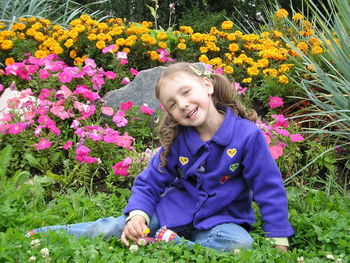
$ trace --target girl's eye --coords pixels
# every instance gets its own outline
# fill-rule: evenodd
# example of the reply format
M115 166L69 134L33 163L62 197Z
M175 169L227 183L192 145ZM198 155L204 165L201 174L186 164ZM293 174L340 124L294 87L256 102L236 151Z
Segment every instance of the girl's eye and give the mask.
M175 104L176 103L171 103L169 106L170 109L174 108Z
M189 93L191 91L189 90L185 90L183 93L184 95Z

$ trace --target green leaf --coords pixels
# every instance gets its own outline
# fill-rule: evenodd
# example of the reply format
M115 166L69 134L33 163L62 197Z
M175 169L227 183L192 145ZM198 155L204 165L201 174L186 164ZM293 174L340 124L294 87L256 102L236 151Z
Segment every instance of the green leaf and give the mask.
M28 161L29 165L30 165L36 168L41 169L42 169L42 165L40 164L39 160L35 158L32 154L28 153L25 153L24 156L24 158Z
M30 173L26 171L17 171L14 176L14 182L16 187L17 187L27 182L28 182Z
M12 158L13 147L11 145L7 145L6 147L1 150L0 155L0 179L6 176L7 169L9 165Z
M150 9L151 13L151 14L155 19L156 17L156 12L154 8L146 4L146 6Z

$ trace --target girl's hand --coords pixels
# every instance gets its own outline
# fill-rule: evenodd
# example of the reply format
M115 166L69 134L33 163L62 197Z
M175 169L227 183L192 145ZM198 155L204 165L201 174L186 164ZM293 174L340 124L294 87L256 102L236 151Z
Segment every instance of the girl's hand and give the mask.
M283 252L287 252L288 251L288 247L286 246L280 245L276 245L275 248L281 250Z
M121 237L121 241L127 246L129 246L129 244L128 240L133 240L131 241L137 242L138 239L146 236L145 231L148 227L147 227L145 218L144 217L139 215L135 215L128 221L122 233Z

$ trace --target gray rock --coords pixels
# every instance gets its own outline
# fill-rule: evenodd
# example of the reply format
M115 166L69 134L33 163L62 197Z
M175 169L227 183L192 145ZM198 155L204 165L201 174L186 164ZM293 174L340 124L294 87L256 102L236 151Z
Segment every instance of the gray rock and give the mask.
M153 109L157 110L160 109L160 103L156 98L154 93L155 85L160 75L166 67L161 66L141 71L135 78L132 82L123 87L119 89L110 91L105 94L103 98L107 103L111 107L116 108L120 106L120 103L131 101L136 105L146 104ZM193 63L199 66L204 68L204 64L200 63Z

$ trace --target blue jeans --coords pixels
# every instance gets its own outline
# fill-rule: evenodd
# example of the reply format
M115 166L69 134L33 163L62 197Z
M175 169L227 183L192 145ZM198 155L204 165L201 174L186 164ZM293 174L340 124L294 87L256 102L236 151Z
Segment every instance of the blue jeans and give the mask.
M191 246L197 243L203 246L212 248L218 250L223 250L227 251L239 248L247 249L251 247L253 243L253 239L246 230L242 227L233 223L227 223L218 225L208 230L198 230L194 229L190 226L185 226L171 229L174 231L182 238L175 241L176 243L180 243L186 245ZM77 237L84 236L94 237L102 234L105 238L113 236L120 238L125 224L126 216L123 215L117 218L113 217L103 218L90 222L67 225L55 226L49 226L31 230L35 233L40 232L45 232L49 230L58 230L63 229L69 234L71 234ZM154 214L149 223L150 232L149 236L154 237L155 233L160 227L158 219Z

